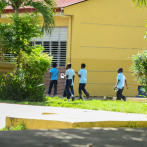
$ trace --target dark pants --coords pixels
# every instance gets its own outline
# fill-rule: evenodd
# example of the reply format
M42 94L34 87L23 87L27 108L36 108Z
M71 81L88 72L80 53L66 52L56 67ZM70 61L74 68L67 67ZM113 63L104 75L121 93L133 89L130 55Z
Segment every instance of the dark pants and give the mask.
M72 79L66 79L66 89L67 95L67 99L70 99L71 92L70 94L69 88L70 88L72 83Z
M50 82L48 94L51 94L51 91L54 84L54 97L57 93L57 80L51 80Z
M72 95L74 95L73 85L70 86L71 94Z
M73 85L71 85L70 88L71 92L70 90L70 96L73 95L74 95ZM63 92L63 97L66 97L67 95L66 89L66 85L65 84L64 94Z
M80 83L79 84L79 93L80 97L82 94L82 90L85 94L86 96L88 93L85 88L86 84Z
M125 96L122 95L123 89L118 89L118 91L116 93L117 99L115 100L121 100L121 97L124 101L125 100Z

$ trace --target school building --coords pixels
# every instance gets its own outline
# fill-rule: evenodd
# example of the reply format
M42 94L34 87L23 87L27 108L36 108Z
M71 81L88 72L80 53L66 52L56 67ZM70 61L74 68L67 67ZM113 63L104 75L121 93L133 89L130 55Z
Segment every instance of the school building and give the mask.
M75 71L79 71L81 63L85 63L88 72L87 79L88 77L86 88L90 95L91 96L115 96L114 87L116 83L117 69L121 66L124 70L124 75L126 76L129 88L129 90L124 89L124 95L129 96L136 96L138 93L138 85L134 79L130 70L131 64L132 64L131 57L147 47L147 43L144 38L146 30L145 26L146 24L146 9L138 9L133 5L131 0L57 0L57 5L58 9L55 15L56 26L51 36L46 34L45 34L43 38L36 38L36 41L31 41L32 45L36 44L40 44L44 47L46 52L50 52L53 56L53 61L56 61L61 72L65 72L65 65L70 62L72 63L72 67ZM11 7L7 7L7 8L2 15L1 22L8 22L6 14L13 11ZM64 87L64 80L59 78L58 94L62 94ZM78 76L76 76L74 85L75 95L78 95L78 84L79 80ZM48 75L46 75L46 83L47 88L49 84ZM31 7L27 7L28 12L32 12L34 8ZM25 10L21 7L20 12L22 12Z

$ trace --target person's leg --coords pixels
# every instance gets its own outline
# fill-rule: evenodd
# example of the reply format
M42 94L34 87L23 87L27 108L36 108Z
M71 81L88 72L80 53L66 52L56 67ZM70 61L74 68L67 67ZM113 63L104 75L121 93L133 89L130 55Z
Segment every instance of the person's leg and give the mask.
M65 84L64 94L63 92L63 97L66 97L67 96L66 91L66 86Z
M123 93L124 88L123 86L122 91Z
M71 92L70 92L72 99L73 102L75 100L74 95L73 85L70 86Z
M70 86L71 91L71 95L74 95L73 85Z
M53 81L50 81L49 89L48 94L50 95L51 94L51 90L53 86Z
M125 101L126 101L126 97L122 95L123 89L121 89L120 97Z
M121 100L121 89L117 89L119 90L116 92L117 99L115 100Z
M66 89L67 95L67 99L70 99L70 93L69 89L71 85L72 81L73 80L67 79L66 82Z
M89 98L89 94L86 90L85 88L86 84L83 84L82 89L85 94L87 98Z
M83 84L79 83L79 98L82 99L82 85Z
M57 93L57 80L54 80L54 97Z

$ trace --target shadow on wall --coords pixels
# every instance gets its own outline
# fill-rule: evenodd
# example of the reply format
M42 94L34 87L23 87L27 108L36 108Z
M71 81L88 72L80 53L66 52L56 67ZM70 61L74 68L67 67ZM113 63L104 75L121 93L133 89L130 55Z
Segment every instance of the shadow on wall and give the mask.
M52 147L93 147L146 147L147 145L147 128L143 129L123 128L92 128L90 129L65 129L57 130L59 129L53 130L36 130L31 131L27 130L23 131L5 131L0 133L0 143L2 147L11 147L9 146L22 147Z

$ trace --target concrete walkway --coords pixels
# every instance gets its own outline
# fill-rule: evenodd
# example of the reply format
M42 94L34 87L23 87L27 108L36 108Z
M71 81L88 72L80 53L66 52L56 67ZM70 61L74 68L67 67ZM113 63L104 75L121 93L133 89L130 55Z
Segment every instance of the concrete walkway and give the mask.
M57 129L74 128L95 127L147 127L147 119L146 115L138 114L130 114L115 112L102 111L88 110L81 109L63 108L56 107L42 106L19 105L15 104L8 104L0 103L0 128L4 127L6 124L10 126L19 123L23 121L27 124L27 129Z
M77 129L47 130L37 130L13 131L8 131L0 132L0 147L147 147L147 129L141 129L121 128L93 128L89 129Z

